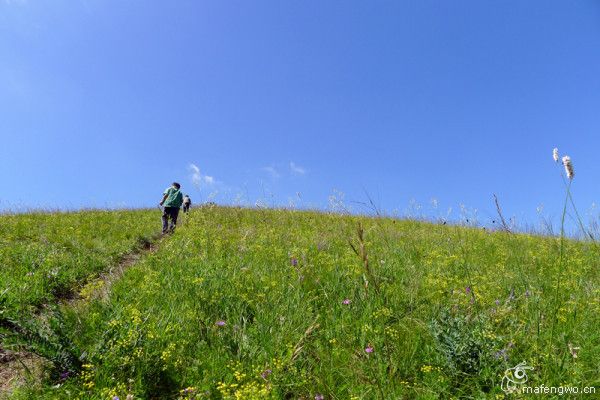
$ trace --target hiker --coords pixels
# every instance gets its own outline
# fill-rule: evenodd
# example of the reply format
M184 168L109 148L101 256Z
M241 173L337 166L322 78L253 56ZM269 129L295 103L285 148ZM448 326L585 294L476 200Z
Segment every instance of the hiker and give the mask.
M191 203L191 198L186 194L183 198L183 212L186 213L188 212L190 207L191 207L192 201Z
M162 223L162 233L174 232L177 221L179 210L183 202L183 196L180 190L180 184L174 181L171 186L164 191L162 200L159 204L163 206ZM172 221L169 227L169 219Z

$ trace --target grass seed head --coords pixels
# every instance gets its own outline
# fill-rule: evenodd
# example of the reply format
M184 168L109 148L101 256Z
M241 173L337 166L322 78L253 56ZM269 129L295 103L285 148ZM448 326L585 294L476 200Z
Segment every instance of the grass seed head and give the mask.
M564 166L566 174L568 178L569 179L573 179L574 175L574 171L573 166L571 160L569 156L565 156L562 158L562 162Z

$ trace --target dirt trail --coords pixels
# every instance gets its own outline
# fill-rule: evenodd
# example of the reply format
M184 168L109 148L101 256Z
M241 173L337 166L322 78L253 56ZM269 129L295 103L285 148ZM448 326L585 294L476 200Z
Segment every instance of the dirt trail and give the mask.
M70 295L55 300L62 305L69 307L83 307L92 299L107 299L109 295L112 284L120 279L128 268L158 249L161 243L165 239L166 235L156 235L150 239L142 239L139 245L130 252L124 255L112 266L100 273L98 277L88 282ZM50 362L39 355L25 350L14 351L3 349L0 342L0 399L8 398L14 389L24 384L39 385L44 378L45 368ZM42 320L44 319L42 307L38 317Z
M16 387L32 382L40 382L44 377L44 369L48 361L41 357L32 353L25 351L12 352L0 349L0 399L6 399Z
M140 246L135 250L123 256L117 263L101 273L97 278L90 281L80 289L77 296L62 300L63 305L72 306L76 307L87 302L92 299L107 299L113 283L119 280L127 269L148 255L153 253L160 247L160 243L165 239L166 235L157 235L150 240L145 240L141 241Z

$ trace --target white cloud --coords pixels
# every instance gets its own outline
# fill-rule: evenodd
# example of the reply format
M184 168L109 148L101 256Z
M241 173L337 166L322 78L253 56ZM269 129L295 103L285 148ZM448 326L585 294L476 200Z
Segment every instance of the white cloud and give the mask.
M189 169L192 173L191 177L192 183L196 186L200 186L201 180L201 176L199 168L194 164L193 163L189 165Z
M272 178L276 179L280 177L281 176L279 172L274 167L270 166L268 167L263 167L262 170L268 173Z
M293 161L291 162L290 163L290 169L293 175L303 175L306 173L306 169L298 165L296 165Z
M188 167L191 173L191 178L193 185L200 189L204 186L209 186L214 185L215 181L214 177L206 175L202 175L198 166L192 163Z

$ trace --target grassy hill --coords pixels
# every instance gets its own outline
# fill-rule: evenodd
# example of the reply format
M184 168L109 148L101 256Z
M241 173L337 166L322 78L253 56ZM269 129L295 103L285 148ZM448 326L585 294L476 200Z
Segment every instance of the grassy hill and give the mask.
M169 398L176 399L379 399L520 398L505 395L500 386L505 371L524 361L535 369L528 371L529 384L588 386L600 385L600 285L598 267L600 251L598 244L504 233L410 221L281 210L257 210L214 207L193 210L174 234L161 241L156 251L148 252L111 285L108 297L93 295L103 280L93 281L83 288L83 299L53 307L54 299L109 266L159 228L158 211L141 211L112 218L110 212L42 215L0 216L3 231L1 260L10 268L0 270L2 317L26 327L21 331L4 322L0 335L4 343L18 343L51 359L55 367L46 382L17 389L12 398L119 399ZM45 304L52 312L41 313L39 325L30 321L31 306ZM43 275L30 274L35 259L43 259ZM59 268L59 291L48 274ZM52 261L57 253L65 262Z
M68 296L75 284L107 268L132 249L150 240L156 229L156 218L150 212L132 211L87 211L67 213L39 213L8 215L0 215L0 282L2 282L2 303L11 314L31 313L34 308L50 301L56 296L61 297Z

